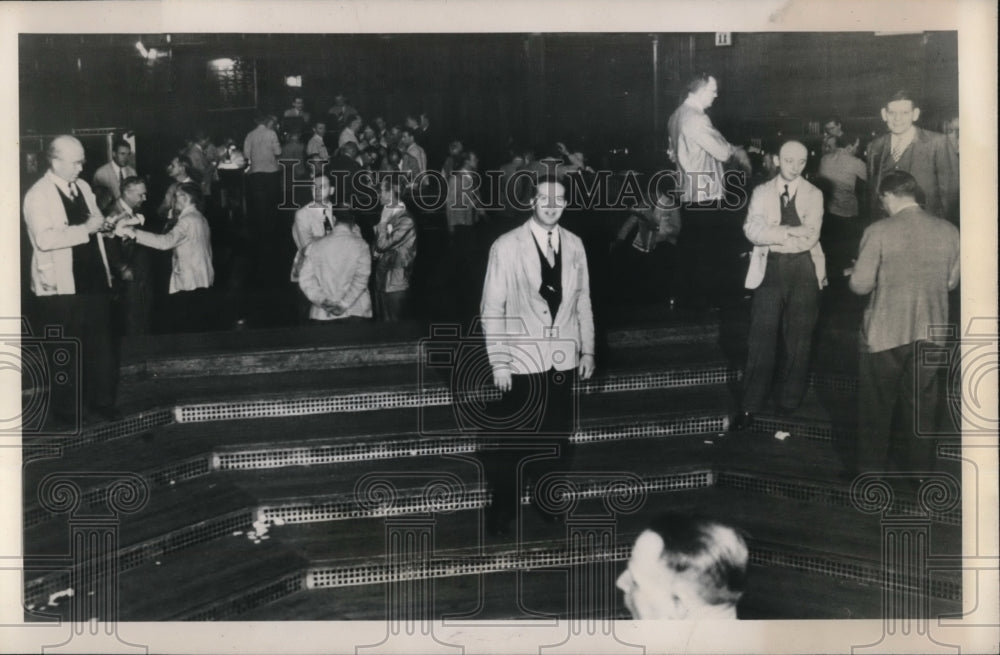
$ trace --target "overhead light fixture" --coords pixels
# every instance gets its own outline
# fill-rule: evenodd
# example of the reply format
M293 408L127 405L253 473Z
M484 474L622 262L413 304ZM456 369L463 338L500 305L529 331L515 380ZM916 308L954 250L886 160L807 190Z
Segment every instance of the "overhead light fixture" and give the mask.
M235 61L231 58L221 58L209 61L209 65L213 70L223 71L232 70L235 66Z
M296 76L285 76L285 85L289 87L302 88L302 78L301 74Z

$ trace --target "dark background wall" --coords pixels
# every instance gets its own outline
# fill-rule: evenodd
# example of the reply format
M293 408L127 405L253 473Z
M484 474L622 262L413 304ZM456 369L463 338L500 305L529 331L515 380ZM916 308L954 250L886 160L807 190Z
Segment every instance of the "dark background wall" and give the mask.
M258 107L277 112L287 106L292 93L284 84L285 75L302 75L309 110L324 114L336 92L343 92L366 119L378 115L400 123L406 111L427 112L441 141L456 136L480 151L487 166L501 157L509 137L530 145L564 140L598 158L610 148L626 148L648 155L663 147L666 118L684 96L684 80L695 70L711 71L720 81L721 93L712 112L715 123L737 143L779 129L789 134L805 133L809 123L836 114L852 129L881 131L878 111L888 93L907 86L921 97L927 127L957 109L957 36L952 31L886 36L858 33L735 33L730 47L715 47L713 33L665 34L267 35L166 35L22 35L20 41L21 133L53 134L75 128L126 127L139 133L139 168L161 167L182 138L202 124L217 138L230 135L239 141L252 126L253 108L207 111L218 86L207 75L207 62L220 57L240 58L256 67ZM146 48L156 47L163 55L153 64L140 58L134 43L141 39ZM428 152L434 166L444 152Z

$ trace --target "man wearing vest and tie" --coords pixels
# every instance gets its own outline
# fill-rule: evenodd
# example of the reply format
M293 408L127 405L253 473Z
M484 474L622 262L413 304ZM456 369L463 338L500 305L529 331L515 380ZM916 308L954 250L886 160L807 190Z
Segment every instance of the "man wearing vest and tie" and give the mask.
M54 138L46 152L50 168L27 192L23 206L24 218L33 249L31 267L31 290L35 296L42 327L57 326L62 328L64 337L79 339L82 358L81 380L82 398L87 408L103 418L112 420L118 417L115 407L117 364L111 329L111 292L112 280L103 236L99 231L105 221L89 185L78 178L85 160L83 145L75 137L63 135ZM51 390L52 415L65 421L78 416L80 390L53 384Z
M915 125L920 116L920 109L914 97L906 91L897 91L881 110L882 119L886 122L889 132L873 140L869 147L867 159L868 171L870 220L887 216L877 191L884 176L893 171L902 171L911 174L924 193L923 208L933 216L943 217L952 216L951 211L958 199L958 172L954 167L954 158L946 137L942 134L921 128Z
M573 390L575 379L588 380L594 372L594 330L586 253L579 237L558 225L566 205L565 187L552 177L540 178L532 202L533 216L521 226L499 237L491 247L481 303L481 314L492 379L503 396L496 408L496 422L486 427L490 437L500 440L501 449L484 451L482 458L487 482L493 492L493 502L487 513L487 531L494 536L508 533L510 521L516 517L521 487L530 479L537 483L545 474L568 470L572 455L569 437L575 429ZM535 503L544 520L555 521L559 518ZM522 470L520 463L530 458L536 460Z
M805 393L812 337L819 310L820 291L825 284L825 259L819 242L824 206L822 192L800 176L807 162L807 149L799 141L788 141L781 146L777 159L778 175L753 191L743 232L754 245L745 286L755 290L751 308L748 355L743 379L744 393L741 412L733 426L737 431L751 426L755 414L764 408L774 378L777 344L780 333L784 346L784 361L777 380L776 410L779 415L789 415L797 409Z

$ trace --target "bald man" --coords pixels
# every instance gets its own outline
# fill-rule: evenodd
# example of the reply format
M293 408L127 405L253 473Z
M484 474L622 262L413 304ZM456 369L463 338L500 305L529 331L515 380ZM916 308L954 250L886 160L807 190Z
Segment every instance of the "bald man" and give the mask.
M787 141L781 147L774 162L779 172L773 179L758 186L753 192L744 226L744 233L754 246L744 287L754 290L751 312L747 361L745 370L742 409L733 427L738 430L750 427L755 413L763 409L772 386L779 335L784 347L784 361L777 378L776 410L779 415L790 415L797 409L805 393L812 336L819 310L820 291L826 282L824 257L819 241L825 201L821 191L800 176L807 162L807 149L799 141Z
M103 235L99 231L105 221L89 185L79 178L85 159L83 146L74 136L62 135L53 139L46 152L50 168L25 194L23 206L24 219L33 250L32 255L30 288L35 297L41 326L61 326L64 337L79 339L82 357L81 385L84 400L88 409L107 419L116 418L115 401L117 366L111 331L111 274ZM51 391L52 415L64 422L72 422L81 416L80 389L73 388L74 378L69 385L53 385Z

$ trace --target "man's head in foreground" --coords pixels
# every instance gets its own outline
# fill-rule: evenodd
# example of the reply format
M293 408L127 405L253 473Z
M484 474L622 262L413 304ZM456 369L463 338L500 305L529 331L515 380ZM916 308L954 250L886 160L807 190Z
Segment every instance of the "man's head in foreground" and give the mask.
M745 588L748 551L744 538L734 529L710 520L674 515L665 515L655 519L637 539L626 569L617 579L617 587L624 592L624 603L634 619L736 619L736 606Z

